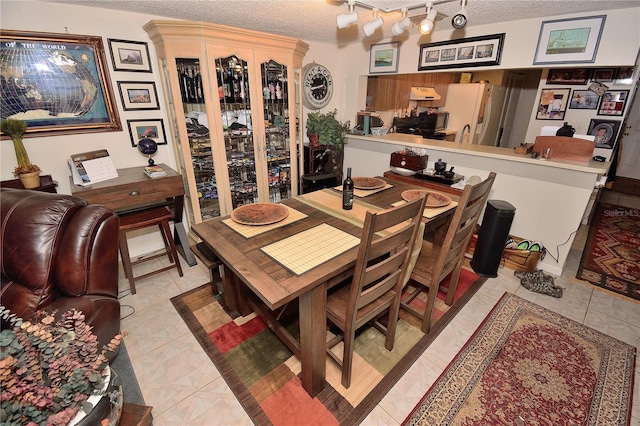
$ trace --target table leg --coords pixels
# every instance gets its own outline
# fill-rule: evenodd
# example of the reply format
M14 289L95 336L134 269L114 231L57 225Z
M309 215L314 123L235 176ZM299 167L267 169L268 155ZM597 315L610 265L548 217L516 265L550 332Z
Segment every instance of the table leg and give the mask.
M236 276L233 272L228 266L223 264L223 268L222 285L223 289L222 293L222 297L224 304L228 311L232 315L239 315L238 297L239 297L238 291L237 280Z
M326 364L326 285L318 285L309 292L302 294L299 298L299 311L301 356L302 380L302 384L305 390L313 397L317 395L325 386Z

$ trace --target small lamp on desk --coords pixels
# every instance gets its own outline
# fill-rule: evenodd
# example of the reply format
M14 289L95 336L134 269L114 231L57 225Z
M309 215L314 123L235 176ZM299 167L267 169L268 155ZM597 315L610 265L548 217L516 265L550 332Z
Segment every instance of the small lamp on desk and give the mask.
M141 154L148 157L148 162L149 166L153 166L155 163L151 157L157 153L158 148L157 143L153 140L149 138L142 138L138 143L138 149Z

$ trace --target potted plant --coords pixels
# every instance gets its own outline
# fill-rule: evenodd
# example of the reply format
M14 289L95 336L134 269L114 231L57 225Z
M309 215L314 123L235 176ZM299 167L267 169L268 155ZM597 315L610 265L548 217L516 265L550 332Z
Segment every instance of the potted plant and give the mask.
M14 170L14 176L19 178L23 186L27 189L35 188L40 185L40 175L41 169L36 165L31 163L22 140L22 136L25 132L27 128L27 123L21 120L11 119L5 119L0 122L0 127L3 133L11 137L16 155L18 165Z
M342 163L344 148L346 141L346 133L349 129L349 124L340 122L336 117L337 111L336 109L326 113L312 112L307 115L306 128L309 138L311 146L323 145L327 147L325 154L331 153L331 170L324 170L325 173L335 173L341 180L342 174Z
M0 376L1 390L0 420L1 424L48 425L67 425L73 420L73 424L98 424L105 418L119 417L119 411L122 406L122 394L119 379L108 367L108 355L117 349L123 338L119 334L99 353L97 338L85 322L84 314L74 308L57 317L55 313L38 312L33 321L26 321L14 315L5 307L0 305L0 317L3 321L3 328L0 333ZM99 401L95 406L91 403L92 399ZM116 406L118 410L113 410L111 406ZM85 418L76 423L79 417Z

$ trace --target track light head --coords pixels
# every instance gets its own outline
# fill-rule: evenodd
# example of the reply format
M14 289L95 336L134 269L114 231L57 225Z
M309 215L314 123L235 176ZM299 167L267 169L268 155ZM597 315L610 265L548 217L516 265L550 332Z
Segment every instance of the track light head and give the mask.
M363 30L366 36L369 37L380 27L382 26L384 22L382 17L379 17L363 25Z
M392 29L392 33L394 36L398 36L402 34L405 30L407 28L408 28L411 22L409 18L405 17L404 18L400 20L393 24Z
M466 0L462 0L462 6L460 10L454 15L451 22L452 22L452 26L456 29L461 29L465 27L467 23L467 17Z
M358 21L358 13L356 12L352 12L350 13L341 13L336 16L337 26L339 29L343 29L350 25L351 24Z
M437 11L433 9L429 9L427 15L420 23L418 29L421 34L426 35L430 33L433 29L435 20L437 16Z

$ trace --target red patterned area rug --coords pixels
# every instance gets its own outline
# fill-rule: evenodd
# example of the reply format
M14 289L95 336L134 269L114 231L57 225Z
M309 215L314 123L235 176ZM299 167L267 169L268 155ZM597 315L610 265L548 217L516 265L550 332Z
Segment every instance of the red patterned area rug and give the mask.
M264 323L255 315L232 319L212 294L208 284L171 299L172 303L221 374L254 423L258 425L358 425L424 351L437 335L486 280L463 268L453 304L449 309L443 302L445 295L439 293L435 316L438 320L428 335L424 335L412 320L403 316L399 322L393 351L389 352L384 347L384 336L373 327L365 328L356 340L352 384L348 390L340 385L340 370L333 362L327 361L327 387L312 399L301 386L299 361ZM297 336L295 320L289 329L292 334Z
M406 425L630 425L636 348L618 340L509 293L505 294L473 335L405 421Z
M640 210L627 208L605 204L599 204L591 225L576 278L636 300L640 300Z

